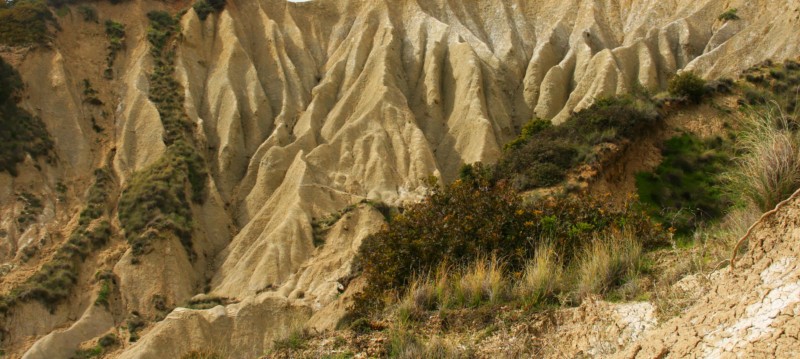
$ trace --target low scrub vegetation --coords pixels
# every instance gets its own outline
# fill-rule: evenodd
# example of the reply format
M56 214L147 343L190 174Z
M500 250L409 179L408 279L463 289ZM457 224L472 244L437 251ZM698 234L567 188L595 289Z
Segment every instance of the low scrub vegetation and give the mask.
M707 92L706 83L703 79L692 72L683 72L676 75L669 81L668 90L671 95L681 98L684 98L692 103L700 103Z
M104 71L104 77L107 79L113 79L114 75L113 70L114 63L119 52L125 49L125 38L126 34L124 25L112 20L105 20L105 31L109 44L107 48L106 64L106 68Z
M42 121L16 105L20 99L20 93L23 89L23 84L18 72L6 62L0 58L0 171L5 171L16 177L17 173L17 164L23 162L27 154L34 158L44 158L51 162L55 160L53 142ZM0 26L3 26L2 20L0 18Z
M731 204L723 189L722 174L730 164L730 155L733 151L730 141L719 137L703 140L691 134L683 134L667 140L663 145L662 161L653 172L645 172L636 174L636 181L639 197L647 205L652 216L677 229L680 234L687 234L693 231L700 223L720 219Z
M193 6L194 10L200 19L204 21L211 13L219 12L223 10L225 6L225 0L198 0Z
M727 10L718 16L718 20L725 21L732 21L739 20L740 18L737 14L738 10L736 8L732 8Z
M48 27L56 25L55 19L46 4L40 1L19 1L21 2L5 3L7 7L0 7L0 44L12 46L23 46L37 44L44 44L49 42L51 35Z
M506 151L496 167L492 171L494 180L508 179L515 189L524 190L551 186L562 182L566 177L568 171L580 163L592 162L594 158L594 146L604 143L619 143L630 139L652 127L658 119L659 115L654 104L644 92L636 95L599 99L590 107L573 115L563 124L554 127L545 121L536 118L524 127L521 135L506 146Z
M452 283L474 284L482 281L487 274L496 279L495 273L520 273L526 270L526 264L542 266L547 264L529 264L530 259L536 258L536 249L545 243L558 250L555 257L560 265L571 266L586 247L598 238L608 237L617 232L628 231L645 246L665 242L665 232L631 203L617 209L607 207L603 198L558 197L527 204L503 181L493 183L481 176L471 179L462 179L444 187L433 186L430 195L422 202L406 209L404 213L395 217L384 230L365 239L355 262L369 281L368 287L357 301L356 312L369 312L383 306L386 293L401 294L420 274L429 273L444 265L459 269L487 255L491 255L499 261L487 267L475 267L476 272L464 272L457 281L447 280ZM459 300L444 304L473 305L487 299L465 289ZM497 300L512 292L513 286L508 285L490 295L489 302ZM480 166L474 172L481 173ZM529 281L536 282L532 276Z
M79 215L79 226L72 233L64 245L59 248L51 259L44 264L38 271L19 286L11 290L9 294L0 299L0 312L6 312L18 302L38 301L53 311L59 303L69 296L77 283L80 267L89 254L105 245L113 234L110 222L101 217L107 216L108 197L113 185L113 180L108 169L98 169L95 173L95 181L90 189L86 207Z
M36 218L42 213L43 205L40 199L28 192L23 192L17 195L18 201L23 204L23 209L20 214L16 219L18 227L22 232L30 224L36 221Z
M163 139L167 147L164 156L145 169L134 174L120 198L118 216L135 256L149 252L153 241L172 235L180 240L192 261L195 255L192 246L192 227L191 202L200 203L204 198L207 169L204 159L195 148L193 134L193 125L183 110L182 86L174 79L175 40L179 32L179 25L176 18L165 12L154 11L147 14L150 24L147 36L151 46L150 52L155 61L154 72L149 76L150 86L150 98L156 106L165 130Z

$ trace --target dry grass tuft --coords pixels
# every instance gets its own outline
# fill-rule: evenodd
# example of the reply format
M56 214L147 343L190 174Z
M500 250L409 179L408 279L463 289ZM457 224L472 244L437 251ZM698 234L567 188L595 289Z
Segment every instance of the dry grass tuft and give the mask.
M638 276L642 263L642 245L628 234L624 233L618 236L610 236L603 240L599 239L587 247L582 256L578 259L576 292L579 297L583 298L592 294L603 294L608 292L612 287L620 285L628 279Z

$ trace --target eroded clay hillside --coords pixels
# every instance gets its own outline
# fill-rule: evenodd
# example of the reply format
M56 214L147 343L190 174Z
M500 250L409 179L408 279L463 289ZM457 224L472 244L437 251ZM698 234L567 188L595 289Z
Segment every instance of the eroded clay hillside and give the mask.
M333 328L344 312L344 299L360 286L351 276L351 260L363 238L380 228L384 219L377 203L397 204L418 199L430 174L450 182L464 163L496 161L502 149L534 115L559 123L600 96L628 93L638 84L661 90L678 70L689 69L708 78L730 76L766 59L796 57L800 49L794 35L800 31L800 2L750 1L352 1L316 0L304 2L234 0L202 21L188 3L166 3L135 0L118 4L95 3L99 22L84 21L77 8L55 17L58 25L49 46L3 47L2 56L19 71L25 86L19 106L42 119L54 141L55 161L29 158L19 165L19 174L0 173L2 289L10 299L3 322L3 348L9 357L69 358L79 346L113 331L126 341L112 356L136 358L178 357L193 349L213 348L235 358L262 355L275 337L294 327ZM44 264L67 255L69 265L46 267L44 281L61 276L70 284L59 294L30 290L31 278L41 275ZM105 240L72 250L70 238L95 238L105 232ZM737 7L739 21L721 21L718 14ZM155 9L178 15L177 19L147 15ZM123 33L108 30L107 19L121 26ZM152 203L168 203L170 210L156 209ZM18 218L32 215L35 220L23 224Z

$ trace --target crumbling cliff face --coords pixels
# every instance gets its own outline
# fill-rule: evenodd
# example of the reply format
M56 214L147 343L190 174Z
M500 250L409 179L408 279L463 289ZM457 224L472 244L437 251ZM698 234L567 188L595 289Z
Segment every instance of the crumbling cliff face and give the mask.
M58 18L60 28L50 46L5 49L1 54L19 70L27 86L21 106L42 119L54 139L58 160L52 165L28 159L16 177L0 172L2 289L8 293L25 281L62 246L79 224L95 168L108 168L114 177L107 204L113 234L108 244L86 256L68 298L49 308L35 301L19 302L5 315L3 345L8 355L32 358L68 358L79 345L112 331L127 339L131 320L142 320L147 324L136 343L126 344L113 355L123 357L177 357L191 350L211 347L233 357L254 357L268 348L273 338L300 324L322 329L334 327L358 281L349 281L352 257L364 237L381 227L383 215L367 201L397 204L419 198L428 175L452 181L463 163L494 161L523 124L535 116L558 122L602 96L627 93L640 84L652 90L664 88L668 79L679 70L691 70L709 78L733 75L768 58L778 59L800 55L800 45L793 36L800 30L800 1L552 1L350 1L316 0L305 2L231 0L222 11L202 20L190 9L180 17L180 33L175 38L174 79L180 84L181 110L191 124L191 138L207 169L202 201L191 202L191 250L175 236L154 241L146 254L133 254L118 217L117 200L138 173L146 171L169 153L163 111L154 103L152 74L157 66L148 38L148 12L161 9L174 13L191 5L134 0L116 5L96 4L100 20L111 19L125 25L124 45L106 77L108 42L102 24L86 23L74 12ZM23 228L15 220L24 209L16 194L31 192L44 203L35 223ZM205 310L178 309L200 293L234 303ZM94 305L103 284L95 275L102 269L114 274L107 305ZM317 231L318 223L354 203L328 231ZM719 21L718 14L737 7L740 20ZM87 101L86 78L100 102Z

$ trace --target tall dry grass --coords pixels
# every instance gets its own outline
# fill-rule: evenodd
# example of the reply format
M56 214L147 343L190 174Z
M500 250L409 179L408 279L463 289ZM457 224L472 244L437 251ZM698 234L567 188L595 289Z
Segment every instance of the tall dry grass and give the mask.
M620 285L626 280L638 276L642 266L643 250L641 243L628 233L624 232L619 235L610 236L596 240L584 250L577 262L575 292L581 298L594 294L605 294L613 287Z
M733 193L742 196L763 212L773 209L778 203L792 194L800 185L800 137L792 128L789 117L776 106L769 106L764 108L753 110L744 118L743 131L737 143L741 154L737 159L737 165L726 177L730 184L730 188Z
M533 259L527 262L524 268L523 275L514 287L514 294L521 299L528 305L537 305L542 303L547 299L552 297L564 287L563 264L559 261L556 250L550 242L545 242L538 246Z

